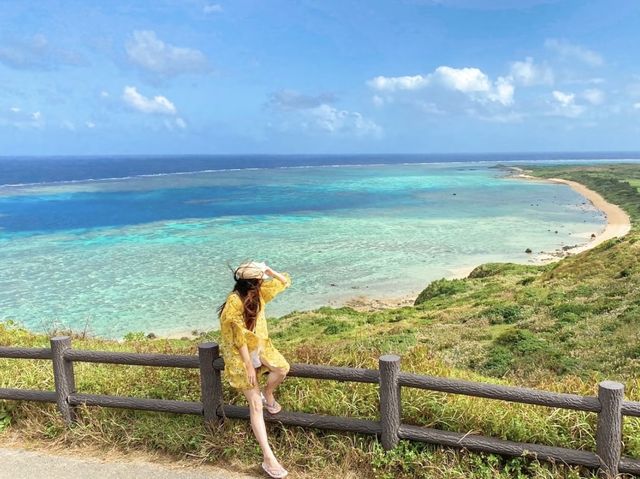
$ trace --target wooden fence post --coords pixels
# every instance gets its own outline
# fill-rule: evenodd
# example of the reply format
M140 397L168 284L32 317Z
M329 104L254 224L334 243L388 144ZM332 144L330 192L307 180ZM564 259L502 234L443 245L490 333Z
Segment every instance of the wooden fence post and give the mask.
M69 425L76 420L76 413L75 408L69 404L69 396L76 392L73 366L72 362L64 358L64 352L71 347L71 338L66 335L61 337L55 337L50 339L56 395L56 400L58 408L66 424Z
M399 440L398 433L400 425L401 408L400 397L400 386L398 382L398 377L400 370L400 357L396 355L384 355L379 358L379 367L380 381L379 385L380 399L380 409L381 437L382 445L385 450L393 449L397 444Z
M621 455L622 425L622 412L621 408L624 397L624 385L620 383L612 381L604 381L599 384L598 397L601 404L601 410L598 415L596 442L596 452L601 462L600 475L606 478L615 478L618 473L618 469Z
M222 388L221 375L220 371L214 368L213 363L219 356L219 347L217 343L210 342L201 344L198 347L201 388L201 396L203 407L204 418L206 423L211 424L220 423L222 414ZM220 416L217 414L220 410Z

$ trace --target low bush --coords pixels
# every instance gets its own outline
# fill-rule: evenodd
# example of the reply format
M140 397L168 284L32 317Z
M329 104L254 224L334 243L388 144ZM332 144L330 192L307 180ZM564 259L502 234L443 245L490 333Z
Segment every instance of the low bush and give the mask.
M446 280L448 279L442 279L431 282L419 295L413 305L418 305L436 297L457 295L456 294L466 291L468 289L468 285L464 280L458 279Z

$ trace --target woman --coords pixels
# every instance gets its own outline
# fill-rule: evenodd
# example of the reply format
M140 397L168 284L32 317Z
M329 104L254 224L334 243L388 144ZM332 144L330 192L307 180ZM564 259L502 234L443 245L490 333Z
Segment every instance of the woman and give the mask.
M243 392L249 403L251 426L263 453L262 467L271 478L285 478L288 473L280 464L272 451L268 442L263 414L263 407L271 414L277 414L282 409L274 397L274 390L284 379L289 370L289 364L279 351L274 347L269 339L264 311L264 305L292 284L290 277L287 273L280 274L263 263L249 262L240 265L234 272L235 286L218 310L221 324L221 350L225 363L224 376L231 386ZM258 377L268 372L268 377L263 392L260 391Z

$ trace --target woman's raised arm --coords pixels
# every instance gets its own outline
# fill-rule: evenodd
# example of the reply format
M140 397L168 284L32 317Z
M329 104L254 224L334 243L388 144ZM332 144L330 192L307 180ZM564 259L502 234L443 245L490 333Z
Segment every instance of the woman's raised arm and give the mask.
M274 279L268 280L263 282L260 288L260 292L264 301L267 302L271 301L275 296L287 288L291 285L291 276L287 273L280 273L268 267L267 267L264 272Z

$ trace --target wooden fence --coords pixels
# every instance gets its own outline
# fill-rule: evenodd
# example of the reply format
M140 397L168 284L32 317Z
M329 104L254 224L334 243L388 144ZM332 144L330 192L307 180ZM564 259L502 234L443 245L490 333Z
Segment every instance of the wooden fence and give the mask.
M295 377L379 384L380 419L376 421L353 418L284 411L275 416L265 415L266 420L283 424L377 435L386 450L393 449L400 439L404 439L509 456L524 456L541 460L600 469L602 476L612 477L619 473L640 475L640 460L621 457L623 416L640 417L640 402L624 401L624 385L610 381L600 382L597 397L568 394L407 373L400 371L400 356L384 355L379 358L379 369L369 369L299 364L292 365L289 375ZM56 391L46 391L0 388L0 400L55 402L65 422L72 423L76 417L76 407L80 405L97 406L200 415L209 423L221 421L225 417L245 419L249 417L248 407L224 404L221 376L224 365L216 343L199 344L197 356L88 351L72 349L70 337L51 338L51 349L11 347L0 347L0 358L52 360ZM597 413L596 452L509 441L472 434L463 434L401 423L401 387L406 387L492 399ZM73 362L84 362L200 369L201 402L136 398L106 395L84 394L76 391Z

